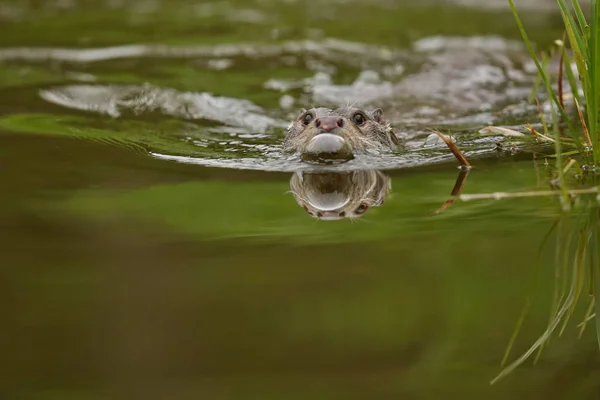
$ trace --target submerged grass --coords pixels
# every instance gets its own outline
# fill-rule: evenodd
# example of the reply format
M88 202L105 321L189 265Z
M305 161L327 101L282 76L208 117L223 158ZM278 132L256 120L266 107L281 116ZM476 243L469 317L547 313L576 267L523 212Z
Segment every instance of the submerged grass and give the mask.
M600 198L598 194L597 173L600 163L600 21L600 1L591 0L588 19L578 0L557 0L565 30L564 39L556 41L554 51L538 57L524 27L513 0L507 0L523 39L538 70L538 78L530 99L537 102L544 132L535 136L551 139L555 147L555 178L551 183L555 191L508 195L512 197L519 196L558 195L561 201L562 209L557 222L543 241L541 248L545 247L548 237L555 233L555 287L550 315L547 328L529 349L506 366L519 332L531 305L540 268L537 264L532 288L509 342L502 362L503 370L490 382L493 384L509 374L535 354L536 361L554 333L562 335L581 300L587 298L585 315L582 322L577 325L580 337L590 321L595 320L597 341L600 346L600 242ZM574 169L578 169L579 183L585 183L586 171L591 171L593 186L571 190L567 189L566 177L572 173ZM546 118L536 94L537 87L542 83L551 105L550 123ZM560 55L558 81L554 84L548 67L555 52ZM572 103L570 109L565 101L564 80L570 88ZM584 164L580 168L577 159L562 160L566 154L573 155ZM503 198L498 194L489 194L493 198ZM485 198L481 195L463 200Z

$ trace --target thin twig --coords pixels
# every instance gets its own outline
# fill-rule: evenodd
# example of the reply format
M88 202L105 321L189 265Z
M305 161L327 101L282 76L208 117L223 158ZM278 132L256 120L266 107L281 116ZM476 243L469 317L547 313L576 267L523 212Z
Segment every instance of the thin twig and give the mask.
M467 159L453 141L438 130L431 130L435 133L442 139L456 158L461 165L461 166L470 168L471 166Z
M478 194L464 194L457 197L461 200L466 201L484 199L495 199L497 200L507 198L532 197L545 196L551 196L562 195L561 191L532 191L530 192L519 192L513 193L505 192L501 192ZM598 193L598 187L592 187L592 188L569 190L566 191L568 195L589 194Z
M563 173L565 174L569 171L572 166L576 164L577 161L576 160L572 158L568 158L567 162L566 162L564 167L563 169Z
M538 132L535 129L528 121L526 124L526 129L535 136L544 140L554 142L554 139Z
M469 172L469 169L462 169L459 174L456 181L451 193L451 197L442 204L437 210L432 213L434 214L439 214L444 211L448 208L453 204L456 198L461 192Z

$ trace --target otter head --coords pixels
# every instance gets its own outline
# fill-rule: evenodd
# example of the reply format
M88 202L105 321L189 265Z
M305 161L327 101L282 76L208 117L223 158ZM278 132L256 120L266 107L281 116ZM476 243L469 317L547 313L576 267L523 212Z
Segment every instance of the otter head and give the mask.
M399 142L390 125L383 118L383 112L380 108L369 112L358 108L347 107L337 109L321 108L303 109L300 114L288 129L284 143L284 150L298 152L304 161L319 162L342 162L352 159L355 154L362 152L377 152L391 150L398 146Z
M391 183L389 177L379 171L371 170L361 170L348 172L315 173L297 172L293 174L290 183L290 187L297 203L312 217L324 220L336 220L346 218L357 218L365 214L370 207L382 205L391 188Z

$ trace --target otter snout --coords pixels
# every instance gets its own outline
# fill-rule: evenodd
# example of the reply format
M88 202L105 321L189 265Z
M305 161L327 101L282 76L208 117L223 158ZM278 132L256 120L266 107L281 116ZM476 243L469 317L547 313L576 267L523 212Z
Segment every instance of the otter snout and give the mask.
M338 135L330 133L320 133L313 137L308 144L305 151L302 156L303 160L310 161L325 162L346 161L353 158L353 154L351 148L344 138Z
M324 132L329 133L333 131L338 128L342 128L344 125L344 120L340 117L334 116L332 117L327 117L317 118L315 121L315 125L319 130L320 132Z
M338 116L327 116L315 119L315 126L319 132L309 142L303 155L304 161L329 162L335 162L346 161L353 158L351 147L343 137L337 134L339 129L344 127L344 119Z

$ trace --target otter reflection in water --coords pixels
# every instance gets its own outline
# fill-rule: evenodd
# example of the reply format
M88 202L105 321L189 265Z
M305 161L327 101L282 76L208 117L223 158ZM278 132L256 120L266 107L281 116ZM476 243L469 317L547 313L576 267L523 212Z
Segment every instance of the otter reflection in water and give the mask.
M371 170L361 170L359 171L310 173L304 172L297 172L292 175L290 182L291 192L294 196L297 203L306 210L309 215L316 218L326 220L337 220L345 218L356 218L362 216L371 206L381 206L391 190L391 179L381 171ZM461 169L448 199L438 208L430 214L439 214L445 211L453 204L455 199L461 192L469 172L469 169Z
M391 188L391 181L389 177L380 171L370 170L361 170L359 171L310 173L304 172L297 172L292 175L290 182L291 191L297 203L306 210L308 214L316 218L326 220L335 220L345 218L356 218L362 216L370 207L382 205Z

